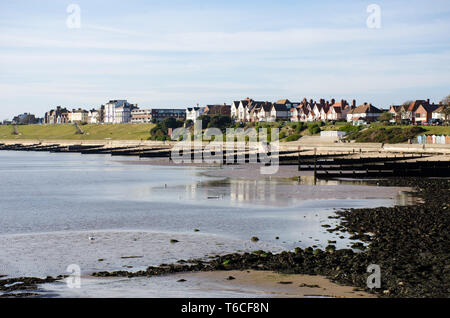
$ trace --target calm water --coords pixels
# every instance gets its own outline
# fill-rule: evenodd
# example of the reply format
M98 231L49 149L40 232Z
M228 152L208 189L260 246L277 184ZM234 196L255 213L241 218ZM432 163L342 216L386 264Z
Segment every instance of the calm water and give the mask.
M333 184L316 186L284 180L259 180L212 178L201 174L209 168L158 166L143 164L130 164L130 158L121 158L99 155L59 154L24 152L0 152L0 275L19 276L40 276L64 274L68 264L80 264L84 275L96 270L140 269L146 266L196 257L203 257L240 250L270 249L274 251L314 245L325 247L330 239L336 239L336 235L329 234L321 225L331 222L328 218L336 208L355 207L370 207L402 203L406 197L383 188ZM338 240L338 248L349 245L348 240ZM260 242L250 243L251 236L259 236ZM179 244L170 244L170 238L179 239ZM96 236L95 242L90 242L87 236ZM127 256L140 256L134 259L123 258Z

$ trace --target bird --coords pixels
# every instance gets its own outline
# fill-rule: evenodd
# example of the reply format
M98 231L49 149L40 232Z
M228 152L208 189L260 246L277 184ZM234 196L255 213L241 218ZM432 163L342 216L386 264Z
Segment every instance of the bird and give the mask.
M91 241L94 241L95 239L95 237L91 236L90 235L88 239Z

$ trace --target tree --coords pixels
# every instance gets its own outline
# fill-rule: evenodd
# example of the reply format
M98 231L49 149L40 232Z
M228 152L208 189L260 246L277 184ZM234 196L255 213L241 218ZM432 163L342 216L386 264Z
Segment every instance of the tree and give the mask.
M217 115L212 117L208 125L208 128L217 128L223 130L231 126L231 118L227 116L219 115Z
M413 102L412 100L408 100L406 101L401 105L403 106L407 106L407 107L411 105Z
M175 129L183 126L183 122L179 121L174 118L170 117L165 119L161 122L157 122L155 126L150 131L151 139L156 140L167 140L168 132L169 134L169 129Z
M449 95L446 97L441 101L443 109L442 111L444 115L445 122L448 124L449 124L450 116L450 95Z
M393 119L393 114L390 112L386 112L382 113L379 117L379 120L384 122L388 122Z
M203 115L199 116L197 120L203 121L202 122L202 129L204 129L208 128L208 126L211 120L211 117L207 115Z
M184 124L183 123L179 121L172 117L170 117L165 119L164 119L161 124L162 128L166 131L168 131L170 128L175 129L180 127Z
M409 111L408 110L409 106L414 102L410 100L403 102L401 109L401 121L407 120L411 121L412 119L412 113Z
M194 124L193 120L189 119L187 120L186 120L185 124L185 128L189 128L193 126Z

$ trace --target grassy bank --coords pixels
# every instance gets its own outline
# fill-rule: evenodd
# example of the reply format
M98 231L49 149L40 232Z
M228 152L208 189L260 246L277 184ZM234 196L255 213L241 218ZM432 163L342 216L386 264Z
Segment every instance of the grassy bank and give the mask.
M0 139L35 139L58 140L142 140L147 140L150 136L150 131L154 126L154 124L134 124L112 125L79 125L84 134L79 133L74 125L66 124L68 125L29 125L17 126L19 135L14 134L14 129L12 125L4 126L0 126Z
M404 143L417 138L416 136L433 134L438 135L450 135L450 127L440 126L388 126L374 125L369 128L365 128L354 126L345 126L340 130L345 130L348 134L347 139L362 143L368 142L371 143L390 143L388 144Z
M245 125L243 128L268 128L270 133L270 129L278 128L280 132L280 140L284 142L296 141L303 136L319 136L321 131L334 130L345 130L347 126L352 129L347 133L352 133L350 139L362 142L403 143L410 139L416 138L419 135L427 134L450 135L450 126L390 126L379 123L375 123L367 127L359 127L353 126L344 122L338 122L334 124L321 122L305 123L278 122L276 123L253 123ZM0 125L0 139L21 139L64 140L162 140L168 139L167 132L167 127L155 132L151 138L150 131L154 128L159 128L154 124L87 125L79 125L84 134L79 133L74 125L67 124L65 125L22 125L17 126L18 134L14 134L14 127L11 125L4 126ZM233 125L234 128L240 125Z

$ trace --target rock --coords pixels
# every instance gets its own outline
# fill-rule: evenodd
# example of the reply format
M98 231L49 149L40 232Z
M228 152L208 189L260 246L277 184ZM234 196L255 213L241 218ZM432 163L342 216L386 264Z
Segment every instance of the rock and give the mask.
M254 242L258 242L259 240L259 238L255 236L251 238L251 241Z
M315 288L322 288L318 285L311 285L303 283L298 286L300 287Z

